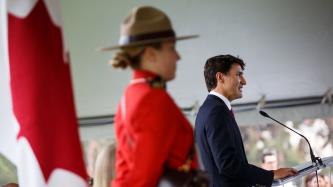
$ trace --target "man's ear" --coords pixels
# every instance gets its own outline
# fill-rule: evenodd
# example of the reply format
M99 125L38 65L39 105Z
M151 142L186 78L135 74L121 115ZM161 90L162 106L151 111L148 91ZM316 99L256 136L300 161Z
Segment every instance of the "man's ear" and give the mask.
M216 78L217 82L219 82L224 83L225 75L223 73L219 72L216 73Z

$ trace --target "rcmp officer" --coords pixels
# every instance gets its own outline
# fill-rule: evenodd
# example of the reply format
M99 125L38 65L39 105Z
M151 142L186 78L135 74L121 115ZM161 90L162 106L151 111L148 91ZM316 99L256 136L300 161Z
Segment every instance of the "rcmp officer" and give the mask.
M160 10L153 7L144 6L133 9L123 22L121 26L121 36L118 45L101 49L104 51L119 49L111 63L114 68L126 68L129 66L133 71L132 79L126 89L119 104L115 119L115 129L117 141L116 162L116 177L112 182L112 187L152 187L157 185L159 179L165 168L169 168L181 170L189 170L197 168L197 164L196 155L189 160L189 154L193 148L194 140L192 127L165 89L167 82L175 78L176 63L180 58L175 46L177 40L183 40L198 37L194 35L178 37L176 36L169 19L166 14Z

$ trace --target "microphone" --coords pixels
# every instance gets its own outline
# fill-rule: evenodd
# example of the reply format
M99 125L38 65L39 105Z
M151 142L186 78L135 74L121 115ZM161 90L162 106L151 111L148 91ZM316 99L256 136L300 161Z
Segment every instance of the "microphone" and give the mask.
M270 116L265 112L261 110L258 112L263 116L267 118L269 118L274 121L286 128L294 132L300 136L305 139L308 144L310 151L311 160L313 164L317 165L317 163L321 165L323 165L323 164L320 158L319 157L315 157L314 153L313 152L312 148L308 140L305 136L301 134L289 127L278 121Z

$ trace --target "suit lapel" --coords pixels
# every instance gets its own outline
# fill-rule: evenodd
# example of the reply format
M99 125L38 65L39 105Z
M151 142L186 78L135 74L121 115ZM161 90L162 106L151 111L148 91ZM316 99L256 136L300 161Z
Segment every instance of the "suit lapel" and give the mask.
M245 152L245 151L242 138L239 127L236 121L233 113L232 113L224 102L223 100L216 96L211 94L210 93L207 97L210 99L214 100L214 101L219 103L223 105L225 107L226 111L229 111L228 115L230 116L231 120L233 123L232 125L234 126L233 129L234 127L238 138L241 143L243 155L246 161L247 162L248 162L247 159Z

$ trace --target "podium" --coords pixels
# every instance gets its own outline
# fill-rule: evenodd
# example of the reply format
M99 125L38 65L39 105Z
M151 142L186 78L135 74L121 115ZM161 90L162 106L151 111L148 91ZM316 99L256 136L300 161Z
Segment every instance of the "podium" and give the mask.
M298 174L293 176L275 180L273 181L272 186L283 186L288 183L297 181L308 175L309 175L314 172L322 169L327 168L329 169L333 167L333 156L329 157L322 158L322 164L317 163L315 164L311 162L310 162L293 167L297 170L298 170ZM330 177L331 179L331 176Z

